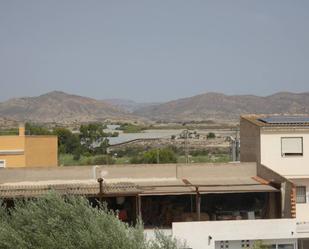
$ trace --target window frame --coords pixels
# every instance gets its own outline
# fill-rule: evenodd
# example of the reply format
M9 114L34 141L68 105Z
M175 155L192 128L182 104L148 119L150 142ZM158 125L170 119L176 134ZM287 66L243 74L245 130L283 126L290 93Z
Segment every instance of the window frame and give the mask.
M300 186L296 186L296 203L299 204L303 204L307 203L307 187L302 185ZM304 201L298 201L297 196L297 188L301 188L304 189L305 194L304 197Z
M281 137L281 157L302 157L304 156L303 143L303 137ZM283 153L282 149L283 147L283 140L285 139L300 139L301 141L301 151L303 152L299 153Z

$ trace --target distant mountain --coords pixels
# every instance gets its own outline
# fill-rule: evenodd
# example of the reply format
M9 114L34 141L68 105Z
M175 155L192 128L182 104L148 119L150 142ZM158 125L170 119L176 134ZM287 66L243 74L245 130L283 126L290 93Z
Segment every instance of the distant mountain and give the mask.
M187 98L180 99L153 106L141 108L135 111L133 114L156 120L175 121L185 121L216 120L238 120L240 115L252 113L279 114L309 114L309 93L299 93L281 92L266 97L262 97L251 95L233 95L231 96L218 93L207 93Z
M103 101L121 109L126 111L130 113L142 108L153 106L158 104L160 103L139 103L132 100L122 99L104 99Z
M126 118L129 116L125 112L103 101L96 100L91 98L68 94L60 91L55 91L36 97L14 98L0 104L0 116L20 121L47 122L66 123L79 122L100 121L111 118Z
M54 91L37 97L16 98L0 103L0 120L3 124L7 120L22 121L68 123L75 123L101 121L109 119L115 120L136 121L156 120L184 122L189 121L202 121L206 120L225 121L238 121L241 114L256 113L263 113L268 114L272 113L283 114L309 114L309 93L295 93L283 92L265 97L261 97L252 95L233 95L231 96L218 93L207 93L187 98L180 99L160 104L140 104L133 101L118 99L107 100L103 101L81 96L73 95L58 91Z

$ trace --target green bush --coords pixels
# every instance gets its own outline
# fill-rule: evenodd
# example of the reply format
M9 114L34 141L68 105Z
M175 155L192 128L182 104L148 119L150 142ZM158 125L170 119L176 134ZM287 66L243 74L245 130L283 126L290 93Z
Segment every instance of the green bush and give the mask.
M162 149L153 149L136 156L132 158L130 162L132 163L139 164L143 163L147 164L166 163L175 163L177 162L177 158L174 152L169 148L164 148Z
M121 124L120 127L117 128L117 130L121 130L125 133L138 133L143 131L144 129L145 131L145 127L133 124L127 123L123 123L125 124Z
M216 137L215 133L211 132L210 131L207 135L207 139L212 139L216 138Z
M155 240L147 242L144 236L142 226L139 222L136 226L130 226L122 222L110 211L105 208L100 209L91 207L87 199L80 197L75 197L67 196L64 199L55 193L51 193L35 200L20 201L16 202L16 206L10 210L10 215L2 204L0 211L0 249L10 249L14 248L23 249L120 249L175 249L179 248L177 242L168 237L158 234Z
M119 149L113 150L114 155L116 153L118 157L123 157L127 156L132 157L138 155L140 153L145 151L145 147L141 146L127 146L127 147Z
M108 155L102 155L98 156L95 156L93 159L91 164L96 165L112 164L116 163L115 162L115 159Z

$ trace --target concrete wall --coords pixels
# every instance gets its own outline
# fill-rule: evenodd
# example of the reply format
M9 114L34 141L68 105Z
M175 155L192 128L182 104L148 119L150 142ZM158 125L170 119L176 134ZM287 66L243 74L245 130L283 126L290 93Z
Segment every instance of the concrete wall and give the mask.
M269 220L252 220L230 221L217 221L195 222L185 222L173 223L172 233L174 237L187 242L188 248L197 249L216 249L219 241L232 241L231 245L228 249L239 249L240 247L241 240L250 240L252 245L252 241L261 240L274 243L275 242L289 243L296 244L297 239L296 228L296 220L292 219L273 219Z
M261 134L261 163L282 175L283 175L289 178L296 178L300 176L309 176L309 133L302 132L302 133L296 131L292 132L288 132L262 131ZM303 156L290 156L282 157L281 152L281 137L303 137Z
M26 136L25 145L26 167L56 167L58 164L58 141L56 136Z
M240 161L243 162L259 162L260 160L260 128L241 117L240 122Z
M95 172L96 166L85 166L81 167L71 166L67 166L65 167L38 168L26 168L28 169L20 168L9 168L0 170L0 184L3 183L12 182L37 181L62 180L66 180L71 179L78 180L97 179Z
M216 179L214 178L226 177L228 176L227 172L231 172L231 175L235 178L240 178L246 176L257 176L257 167L256 163L208 163L206 164L188 164L190 165L183 164L177 166L177 177L181 179L186 178L190 179L191 178L198 179L200 178L205 179L206 177Z
M122 165L114 165L98 166L96 170L96 174L99 178L101 174L101 171L106 179L113 178L136 178L134 179L143 178L176 178L176 175L179 179L188 178L193 178L200 179L198 178L227 177L231 176L236 177L256 176L257 172L257 168L256 163L203 163L199 164L197 163L195 164L154 164Z

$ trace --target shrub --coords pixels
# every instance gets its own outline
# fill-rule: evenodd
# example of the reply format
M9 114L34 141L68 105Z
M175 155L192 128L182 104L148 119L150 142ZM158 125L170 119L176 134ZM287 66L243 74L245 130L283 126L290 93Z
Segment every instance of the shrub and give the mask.
M115 163L115 159L108 155L99 155L101 156L96 156L94 157L92 163L90 164L99 165L109 164L113 164Z
M67 196L63 198L53 192L35 200L20 201L16 202L14 209L11 209L9 214L2 204L0 210L0 249L7 249L17 248L26 249L130 249L178 249L177 242L168 237L158 234L157 239L147 242L143 233L143 226L139 223L135 226L130 226L120 221L113 212L109 211L105 208L100 209L91 207L86 198Z
M165 148L161 149L154 149L150 150L132 158L130 162L140 164L138 163L152 164L160 163L176 163L177 161L177 159L175 153L169 148Z
M207 135L207 139L212 139L216 138L216 137L215 133L211 132L210 131Z

